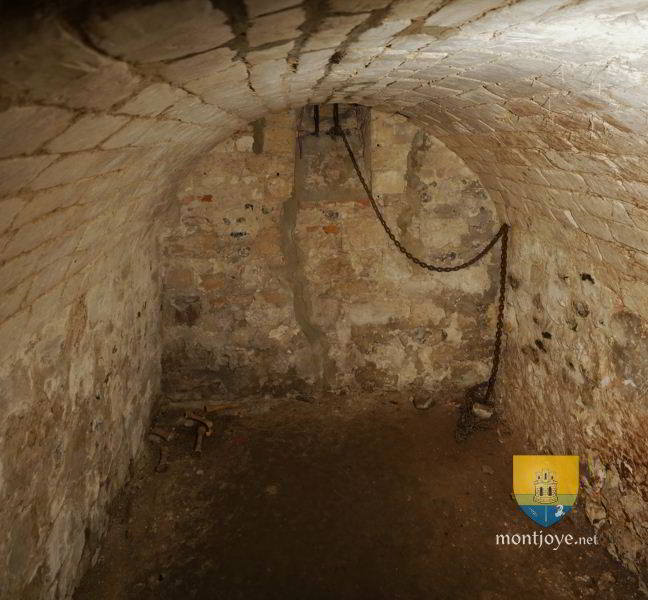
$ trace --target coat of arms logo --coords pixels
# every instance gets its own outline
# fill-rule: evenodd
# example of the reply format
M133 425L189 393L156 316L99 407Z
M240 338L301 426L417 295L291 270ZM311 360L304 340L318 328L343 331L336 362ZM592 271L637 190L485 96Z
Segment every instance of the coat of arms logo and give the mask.
M579 456L525 455L514 455L513 460L513 491L515 498L523 512L535 522L545 527L551 526L560 520L563 516L571 511L577 497L579 486Z

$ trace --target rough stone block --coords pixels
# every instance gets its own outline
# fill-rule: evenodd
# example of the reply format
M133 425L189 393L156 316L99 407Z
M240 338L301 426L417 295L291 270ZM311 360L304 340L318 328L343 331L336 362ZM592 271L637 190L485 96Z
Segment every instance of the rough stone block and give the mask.
M1 234L8 230L25 204L24 198L14 197L0 200L0 234Z
M258 118L265 113L267 109L258 97L248 86L248 74L244 63L238 62L225 70L208 77L192 81L185 85L188 90L198 95L205 101L229 112L246 121Z
M109 115L97 115L93 114L84 116L75 122L66 130L60 135L47 144L47 149L52 152L62 153L83 150L87 150L95 147L126 124L129 120L128 117Z
M324 20L319 26L316 32L308 38L303 48L303 52L316 51L328 48L336 48L341 44L354 28L361 24L366 19L366 15L361 14L359 15L352 15L331 17Z
M52 213L37 221L27 224L13 234L9 242L3 250L3 257L10 258L32 250L44 242L51 239L56 238L60 235L69 227L74 227L74 217L79 212L74 209L67 209L67 211L63 211Z
M46 214L76 204L89 204L93 206L102 206L104 200L111 197L104 187L96 185L93 186L91 181L62 185L40 191L34 194L24 206L14 220L12 228L18 228L41 217Z
M648 284L642 281L632 280L622 280L621 283L623 300L626 307L630 310L642 315L648 302Z
M185 123L174 121L157 121L154 126L147 129L133 144L139 146L144 146L173 143L175 144L188 143L200 144L209 139L214 137L214 133L199 126L189 123Z
M635 227L631 227L617 223L610 223L609 227L613 237L617 241L630 247L648 254L648 231L640 230Z
M648 210L637 208L633 206L626 206L625 209L629 212L630 223L622 221L629 225L631 224L644 231L648 231Z
M0 160L0 195L7 195L15 193L27 186L32 181L46 168L54 162L58 157L58 155L41 155L32 157Z
M595 237L608 241L612 240L612 236L607 225L606 221L602 220L580 211L572 210L571 214L578 225L583 231Z
M227 124L242 127L246 124L213 105L201 102L199 98L187 94L187 96L175 104L164 112L163 117L165 118L182 120L182 121L215 127L219 127Z
M333 12L367 12L382 9L386 7L390 4L389 0L356 0L351 3L345 0L330 0L330 7Z
M413 19L429 15L443 6L445 0L401 0L390 7L390 16L392 15L396 18L403 18L405 17ZM429 43L429 38L427 38L427 43Z
M66 104L74 108L105 109L128 96L137 84L138 78L130 72L128 65L110 59L85 46L69 29L56 21L44 20L38 29L28 32L7 30L5 50L0 58L0 68L3 74L3 79L10 87L8 94L13 97L17 92L24 94L27 98L48 103Z
M10 317L0 323L0 339L11 340L16 344L28 333L27 325L29 318L29 311L25 309L14 314ZM12 355L12 345L4 344L0 346L0 363L4 362Z
M190 81L184 86L191 92L204 97L208 102L210 97L222 98L231 92L238 91L247 86L247 78L248 76L246 66L240 62L236 62L224 70L213 73L208 76Z
M132 120L121 129L107 139L101 146L106 149L113 149L133 145L150 130L155 128L161 124L161 122L150 119L137 118Z
M248 17L254 18L267 13L272 13L296 6L300 4L300 0L245 0L245 3L247 10Z
M59 259L55 261L46 268L32 276L32 284L29 289L26 299L27 303L32 304L38 298L42 296L62 282L69 268L72 258L68 256Z
M186 268L178 267L180 268L171 268L166 271L165 276L165 285L172 289L182 289L193 288L195 284L194 283L193 271Z
M170 106L186 97L187 93L178 88L174 88L168 84L164 83L156 83L147 87L117 110L118 112L138 116L147 116L152 117L158 115Z
M92 18L86 27L95 44L113 56L125 57L127 60L146 63L174 59L216 48L232 39L233 34L226 22L225 14L212 6L208 0L168 0L159 3L125 10L103 19L99 17Z
M103 150L96 150L65 156L43 171L30 185L30 189L36 190L76 181L85 177L89 177L116 170L127 163L130 155L127 151Z
M302 8L296 8L276 13L270 14L256 18L252 21L247 33L248 40L251 47L257 47L266 44L295 38L300 35L299 26L304 22L305 14Z
M4 293L0 295L0 323L2 323L19 310L23 303L32 283L31 279L26 279L25 281Z
M216 72L224 70L231 65L236 53L229 48L218 48L218 49L202 53L188 58L175 61L161 68L160 72L163 77L174 83L182 85L189 81L191 81L212 75Z
M271 63L275 69L276 79L279 79L283 68L287 66L285 63L289 53L294 47L294 41L283 44L274 45L269 48L258 50L253 50L246 54L246 60L252 67L265 63ZM283 65L280 61L284 61Z
M449 27L457 27L470 20L475 19L489 11L507 4L505 0L456 0L430 16L425 22L426 26Z
M98 69L82 76L72 82L60 92L53 90L52 97L55 101L66 103L73 108L105 110L131 95L139 83L139 78L131 72L130 68L124 63L115 62L105 65Z
M31 153L35 151L45 142L63 131L74 117L72 112L54 107L28 106L19 107L12 107L0 113L0 158Z

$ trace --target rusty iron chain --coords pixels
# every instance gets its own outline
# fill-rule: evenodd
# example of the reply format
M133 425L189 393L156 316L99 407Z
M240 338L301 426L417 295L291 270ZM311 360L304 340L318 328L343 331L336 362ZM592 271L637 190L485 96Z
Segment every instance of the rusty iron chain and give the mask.
M378 219L389 238L398 250L419 267L436 272L455 272L466 268L478 262L493 248L497 241L501 239L501 250L499 292L499 302L492 365L488 381L473 387L467 394L468 403L463 408L464 416L466 407L471 411L473 403L477 402L492 404L492 396L499 367L504 316L507 268L507 253L509 224L503 223L495 235L482 250L465 262L452 266L439 266L428 263L420 259L407 250L394 234L385 219L360 168L343 128L340 124L338 104L334 104L334 127L331 134L341 136L355 171L368 197L372 207ZM468 417L465 426L468 430L472 423L472 418ZM478 394L478 389L486 387L483 395Z

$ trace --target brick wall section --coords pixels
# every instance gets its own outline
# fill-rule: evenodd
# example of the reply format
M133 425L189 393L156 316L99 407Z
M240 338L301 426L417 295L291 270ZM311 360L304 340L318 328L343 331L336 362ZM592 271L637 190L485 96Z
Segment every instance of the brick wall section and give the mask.
M480 178L501 213L513 226L512 265L520 270L520 293L511 295L507 329L508 348L535 347L537 321L551 318L554 332L571 317L565 294L589 305L590 314L546 344L547 352L509 354L502 376L502 389L512 420L525 424L536 446L582 454L590 513L602 529L609 529L611 547L631 568L646 569L646 461L638 431L645 420L644 358L625 357L621 374L614 343L627 348L641 344L646 319L648 232L646 193L646 6L636 0L443 2L436 0L330 2L324 15L313 4L248 0L241 11L215 8L206 0L170 0L97 16L51 16L36 23L5 19L0 54L0 331L4 382L34 340L55 346L63 331L55 326L85 295L88 316L100 313L114 295L89 292L109 287L119 262L135 264L146 255L154 262L156 207L176 197L174 183L207 148L267 113L325 101L354 102L407 116L458 154ZM13 552L15 582L33 581L34 596L61 597L73 586L76 557L66 556L45 567L44 540L50 538L54 516L47 523L34 517L39 534L26 550ZM567 384L561 400L547 392L547 382L561 376L570 345L581 349L582 363L568 356L584 382ZM48 387L26 372L15 396L24 400L23 410ZM135 306L157 289L151 277L135 290L126 285L119 303ZM28 510L35 492L26 490L6 505ZM529 313L525 294L533 298L539 292L543 314ZM527 402L504 392L522 385ZM133 330L117 319L114 326L125 334ZM601 432L609 429L611 446L603 445ZM531 261L543 268L522 276ZM562 426L547 416L563 412ZM88 524L90 511L74 513ZM116 459L110 468L123 473L123 465ZM156 316L143 312L147 321L153 326ZM135 432L139 416L126 424ZM542 437L554 428L553 442ZM578 280L586 272L596 281Z

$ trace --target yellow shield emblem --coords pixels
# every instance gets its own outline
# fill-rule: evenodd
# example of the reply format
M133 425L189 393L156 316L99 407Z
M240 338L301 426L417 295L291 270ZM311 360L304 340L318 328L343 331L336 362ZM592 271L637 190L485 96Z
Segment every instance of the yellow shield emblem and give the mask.
M513 460L513 493L518 504L525 513L535 522L545 527L551 526L572 510L579 490L579 456L527 455L514 455Z

